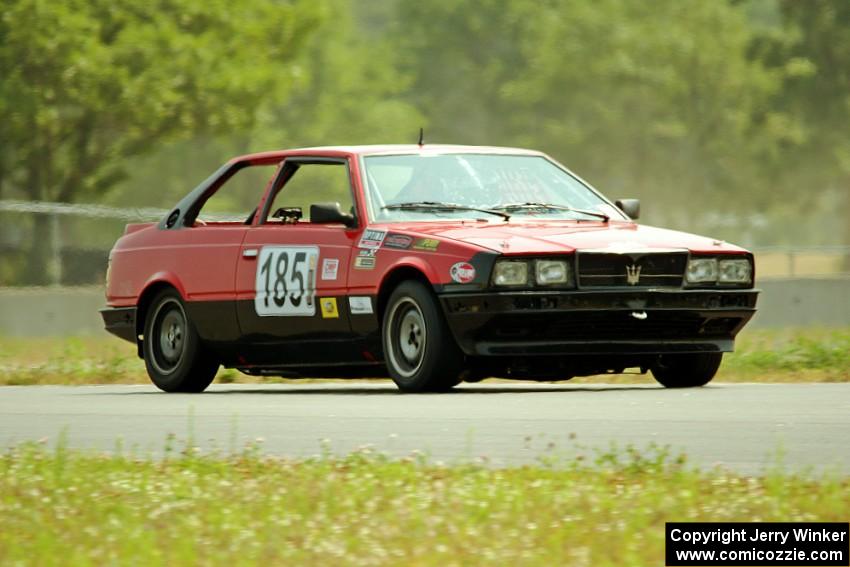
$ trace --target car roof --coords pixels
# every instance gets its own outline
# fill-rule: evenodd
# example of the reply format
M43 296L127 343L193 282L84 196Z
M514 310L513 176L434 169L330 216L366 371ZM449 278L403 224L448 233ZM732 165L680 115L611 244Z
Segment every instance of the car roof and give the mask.
M241 162L245 161L253 163L268 162L288 157L303 156L330 157L342 157L376 155L420 154L465 153L516 155L528 155L543 156L542 152L518 148L490 146L479 146L440 144L426 144L420 145L414 144L355 145L349 146L326 146L301 148L263 152L244 155L234 158L231 162Z

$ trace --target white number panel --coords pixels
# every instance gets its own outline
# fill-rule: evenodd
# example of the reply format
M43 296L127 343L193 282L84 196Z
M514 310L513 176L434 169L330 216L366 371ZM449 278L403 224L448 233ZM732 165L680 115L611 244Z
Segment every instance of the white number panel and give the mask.
M315 246L263 246L259 252L255 284L255 310L259 316L313 316L316 312L315 296L316 276L319 254L319 248Z

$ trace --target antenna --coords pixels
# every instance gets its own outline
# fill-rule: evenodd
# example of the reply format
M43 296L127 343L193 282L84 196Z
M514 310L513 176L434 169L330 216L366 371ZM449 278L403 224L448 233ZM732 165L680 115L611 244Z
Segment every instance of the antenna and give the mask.
M420 127L418 144L420 147L424 145L424 128Z

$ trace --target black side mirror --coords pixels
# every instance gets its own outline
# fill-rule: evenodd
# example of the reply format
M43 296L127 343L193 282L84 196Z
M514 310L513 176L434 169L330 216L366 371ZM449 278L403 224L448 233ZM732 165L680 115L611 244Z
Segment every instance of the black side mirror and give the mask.
M316 203L310 205L310 222L323 224L334 223L341 223L348 227L353 227L356 223L354 215L342 212L339 202L326 202L324 203Z
M637 220L640 216L640 199L620 199L615 201L615 205L632 220Z

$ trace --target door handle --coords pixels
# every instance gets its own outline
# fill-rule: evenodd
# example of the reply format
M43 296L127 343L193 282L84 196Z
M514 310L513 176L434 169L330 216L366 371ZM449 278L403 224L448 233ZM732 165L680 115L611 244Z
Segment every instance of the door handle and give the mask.
M258 250L256 249L244 249L241 255L245 258L256 258L258 255Z

